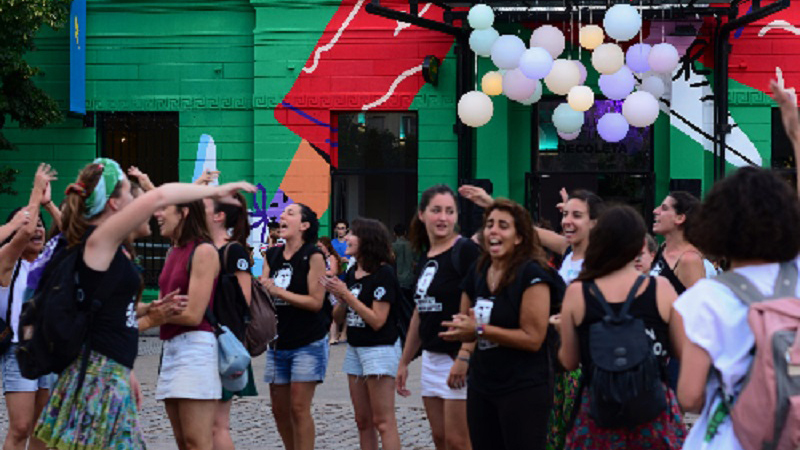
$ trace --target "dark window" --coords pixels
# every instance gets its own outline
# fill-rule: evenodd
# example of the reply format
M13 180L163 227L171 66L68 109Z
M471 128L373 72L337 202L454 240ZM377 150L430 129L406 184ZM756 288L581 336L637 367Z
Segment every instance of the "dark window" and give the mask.
M780 108L773 106L771 118L771 167L783 178L790 182L795 186L797 175L797 163L795 159L792 145L784 129L781 117Z
M129 166L136 166L149 176L151 180L156 186L168 182L176 182L179 178L179 126L178 113L168 112L156 113L98 113L98 134L99 152L102 156L111 158L119 162L125 171ZM145 284L149 287L157 287L158 280L170 242L161 236L155 220L151 218L150 222L151 236L137 240L134 246L143 263Z

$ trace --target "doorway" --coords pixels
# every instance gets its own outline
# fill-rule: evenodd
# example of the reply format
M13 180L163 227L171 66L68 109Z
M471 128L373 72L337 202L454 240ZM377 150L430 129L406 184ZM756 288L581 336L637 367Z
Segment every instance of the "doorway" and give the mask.
M331 168L331 222L342 219L349 221L358 217L367 217L382 221L390 231L397 224L408 225L416 209L417 191L418 136L416 112L343 112L335 114L334 121L338 130L338 168Z

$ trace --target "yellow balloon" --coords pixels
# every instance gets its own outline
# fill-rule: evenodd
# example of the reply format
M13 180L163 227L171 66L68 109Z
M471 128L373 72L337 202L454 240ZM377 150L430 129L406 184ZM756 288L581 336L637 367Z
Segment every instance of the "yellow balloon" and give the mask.
M569 106L576 111L582 112L586 111L592 107L594 103L594 93L588 86L580 85L571 88L568 94L567 98Z
M595 25L588 25L581 28L579 34L579 39L580 45L589 50L593 50L603 43L605 37L603 29L599 26Z
M502 85L503 80L503 76L499 72L495 71L491 71L486 73L482 78L481 83L481 88L484 93L490 96L496 96L502 94L503 90Z

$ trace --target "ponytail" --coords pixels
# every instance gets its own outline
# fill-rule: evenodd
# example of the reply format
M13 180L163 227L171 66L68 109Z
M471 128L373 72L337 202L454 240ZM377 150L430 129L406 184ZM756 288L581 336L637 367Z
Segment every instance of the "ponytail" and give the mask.
M64 204L62 211L62 230L67 242L68 247L72 247L80 243L89 227L89 220L91 219L86 217L87 211L86 200L93 192L103 174L103 165L92 163L83 168L80 173L76 182L68 186L65 193Z

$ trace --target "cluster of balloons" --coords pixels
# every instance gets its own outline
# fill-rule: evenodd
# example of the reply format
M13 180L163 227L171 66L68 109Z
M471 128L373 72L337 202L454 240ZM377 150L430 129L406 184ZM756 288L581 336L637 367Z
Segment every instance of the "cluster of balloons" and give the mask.
M493 28L494 14L490 6L479 4L471 8L468 15L468 22L473 29L469 41L470 47L477 55L490 58L499 70L486 73L481 80L481 89L464 94L458 103L458 114L463 123L473 127L480 127L491 119L493 111L491 96L503 94L510 99L528 105L538 101L542 94L542 81L554 94L566 96L567 102L559 105L553 113L553 122L563 140L577 138L584 123L584 112L593 107L595 94L590 87L584 85L587 74L586 67L579 61L560 58L566 47L564 34L555 26L543 25L534 30L528 46L516 35L501 35ZM603 20L603 27L596 25L585 25L579 31L579 45L592 52L591 63L599 75L599 88L603 95L612 100L624 100L621 113L607 113L598 120L597 129L601 137L608 142L618 142L624 138L630 126L641 127L652 125L658 117L659 109L658 98L665 93L665 84L660 74L670 74L677 68L679 56L675 47L667 43L653 45L640 43L633 45L625 52L615 43L605 43L606 36L616 41L629 41L641 31L642 19L636 8L627 4L617 4L608 9ZM642 81L637 87L635 74L639 74Z

